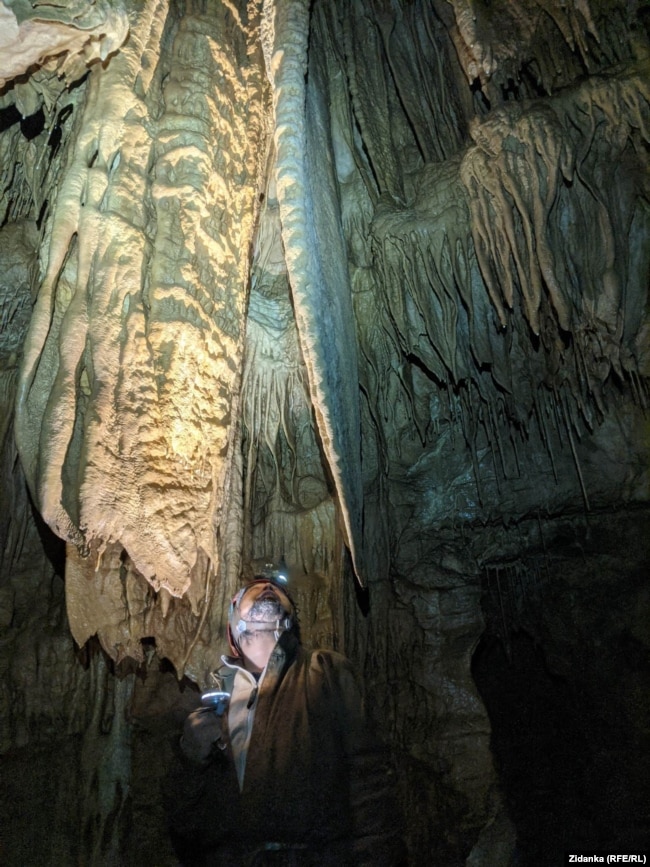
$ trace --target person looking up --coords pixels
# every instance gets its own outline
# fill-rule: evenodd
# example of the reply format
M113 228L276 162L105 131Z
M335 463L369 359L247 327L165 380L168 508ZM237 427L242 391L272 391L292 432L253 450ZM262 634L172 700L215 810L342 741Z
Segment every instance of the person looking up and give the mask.
M227 622L231 656L224 656L215 680L225 700L219 708L201 707L190 713L184 725L178 754L167 780L165 801L171 838L182 865L189 867L271 865L290 867L395 867L406 863L395 799L394 778L384 747L375 736L365 712L361 689L353 666L345 657L331 650L308 650L301 645L296 608L287 590L274 576L260 575L243 587L232 601Z

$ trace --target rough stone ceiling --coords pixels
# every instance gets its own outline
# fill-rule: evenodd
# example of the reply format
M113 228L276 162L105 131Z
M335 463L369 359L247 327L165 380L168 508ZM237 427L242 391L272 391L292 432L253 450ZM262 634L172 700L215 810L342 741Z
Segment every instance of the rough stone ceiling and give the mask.
M96 632L112 657L140 656L142 638L154 637L161 655L199 679L210 666L225 604L244 562L284 554L297 570L340 581L344 542L359 581L386 578L392 559L412 562L422 541L399 548L396 540L463 522L498 520L649 496L642 417L648 378L649 60L643 12L623 3L497 2L262 2L4 3L0 4L2 39L2 247L26 276L4 301L2 336L10 379L21 350L20 325L35 298L19 376L15 433L30 492L49 525L69 543L66 588L71 627L80 645Z

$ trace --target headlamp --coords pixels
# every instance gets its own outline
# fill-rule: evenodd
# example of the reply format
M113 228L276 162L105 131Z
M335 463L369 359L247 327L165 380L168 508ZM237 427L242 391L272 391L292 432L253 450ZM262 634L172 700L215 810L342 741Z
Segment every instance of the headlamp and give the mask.
M288 580L286 568L279 568L268 562L263 569L233 597L230 607L228 621L228 638L231 649L235 656L239 656L241 652L239 642L241 637L247 633L266 632L279 632L291 629L293 625L294 607L293 603L286 591ZM260 584L265 584L277 587L287 601L282 603L285 609L283 617L270 621L263 621L259 620L249 621L243 619L240 614L240 608L244 595L253 587Z
M288 577L286 568L284 569L274 567L272 563L267 563L260 574L260 577L285 587L288 583Z

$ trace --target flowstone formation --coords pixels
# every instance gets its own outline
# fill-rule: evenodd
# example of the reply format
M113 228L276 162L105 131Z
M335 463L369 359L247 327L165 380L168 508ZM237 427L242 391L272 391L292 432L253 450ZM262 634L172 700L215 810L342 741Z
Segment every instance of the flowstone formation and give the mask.
M399 759L413 862L500 863L513 847L490 750L490 724L471 677L471 658L482 632L481 583L487 569L552 543L559 519L647 504L650 232L650 57L645 10L617 0L605 3L336 0L158 0L52 4L4 0L0 5L0 254L4 488L10 509L0 522L6 627L31 622L11 614L24 539L36 540L24 484L38 513L66 547L65 598L68 625L80 649L98 643L119 672L168 660L177 675L203 684L220 657L227 606L242 573L284 556L292 575L306 639L341 648L363 668L371 704ZM121 719L139 687L115 689L114 719ZM8 665L5 695L24 689ZM75 692L92 698L94 688L81 674ZM128 753L112 779L129 780ZM51 715L68 715L48 689ZM107 673L91 653L94 684ZM80 712L70 731L81 731L89 719Z
M181 671L188 651L180 611L167 631L165 619L171 596L185 595L195 616L207 605L216 568L219 517L230 499L230 453L237 409L250 241L264 136L261 120L262 80L249 51L248 34L226 9L209 15L198 7L172 26L166 3L149 3L133 12L128 43L97 75L90 74L72 134L66 162L47 213L48 243L42 251L43 274L26 349L17 413L18 440L28 481L51 528L70 543L68 610L74 635L80 645L97 631L112 656L141 656L139 638L156 634ZM128 576L128 623L108 624L105 614L115 607L123 611L120 570L145 577L158 594L157 604ZM225 85L214 91L210 82L221 75ZM78 592L77 582L90 584Z

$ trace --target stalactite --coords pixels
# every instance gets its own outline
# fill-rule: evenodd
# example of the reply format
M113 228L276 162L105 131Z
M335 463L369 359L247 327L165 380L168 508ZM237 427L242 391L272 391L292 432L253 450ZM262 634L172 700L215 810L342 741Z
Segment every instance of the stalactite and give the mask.
M486 633L491 636L496 636L502 644L508 659L512 660L514 635L523 630L533 631L542 599L539 556L532 552L526 555L505 560L485 562L482 567L483 607L486 618ZM537 521L540 535L542 531L541 520L538 515ZM539 543L544 545L542 536ZM546 562L545 552L542 556Z
M331 157L332 124L330 119L327 81L328 61L321 48L309 50L310 6L302 0L283 0L276 4L274 30L276 37L272 62L276 163L274 172L291 295L320 440L337 496L346 541L359 583L365 583L363 528L363 487L360 462L360 416L357 357L344 238L342 234L336 174Z
M312 412L307 370L302 354L291 302L289 281L283 246L274 172L269 171L263 205L253 247L252 277L248 313L241 398L243 447L245 452L243 509L248 516L245 549L245 562L285 558L291 568L308 575L328 575L336 558L336 546L341 544L335 528L335 508L327 483ZM271 153L268 164L272 167L274 157Z
M11 4L3 4L0 14L4 34L9 33L9 43L14 50L3 50L0 68L0 87L35 67L46 64L61 78L65 77L69 83L78 80L89 64L97 60L104 61L124 43L129 31L128 18L122 0L93 0L92 4L81 0L69 0L65 3L52 3L47 0L11 0Z
M482 501L480 462L476 461L477 422L465 396L476 390L480 412L494 415L495 407L503 405L503 431L510 443L519 478L524 470L516 438L529 436L541 393L553 389L568 408L575 437L591 430L606 413L603 394L610 367L601 367L605 347L613 347L612 337L604 345L601 330L591 339L578 326L568 337L560 327L577 319L574 284L562 284L551 274L550 244L562 251L554 236L539 240L567 206L562 177L571 177L571 147L562 143L563 126L548 109L526 118L519 135L522 148L535 147L540 161L527 168L505 155L503 189L499 191L499 181L489 182L490 195L499 196L507 217L501 224L503 234L491 236L501 260L490 270L494 278L515 262L502 253L504 239L519 259L510 283L509 313L502 307L506 331L490 327L475 331L472 327L486 285L476 278L475 250L457 242L463 221L470 221L462 193L455 196L457 179L451 166L441 169L428 167L421 177L418 196L410 209L382 203L376 210L372 226L374 266L369 274L378 290L377 313L391 339L379 353L380 342L374 340L365 351L370 370L378 368L377 381L388 382L395 364L390 355L395 352L426 370L433 390L445 383L462 395L460 418ZM554 478L559 478L555 454L557 437L567 426L560 415L551 421L554 434L548 432L544 409L537 419L540 441L546 452ZM393 399L383 414L383 441L388 448L397 425ZM525 300L518 287L529 282L531 257L537 257L541 278ZM539 329L542 352L529 353L531 338L520 307ZM417 406L408 378L397 380L409 406ZM584 499L588 502L573 440L569 445ZM539 182L530 183L526 176L540 174L540 166L548 165ZM483 434L492 448L490 425L486 420ZM484 131L477 135L486 149L492 146ZM428 421L416 413L417 424L424 430ZM490 296L496 299L499 285L496 280ZM486 157L481 170L491 171ZM394 454L402 455L401 445L395 445ZM539 128L534 135L529 132L539 120ZM619 367L621 379L631 377ZM550 129L554 129L557 141L552 143ZM486 219L481 220L479 232L484 231ZM485 173L474 177L486 183Z
M526 315L534 331L539 333L539 310L543 288L549 293L560 327L566 331L572 330L577 311L588 309L578 287L564 276L570 273L555 235L549 237L547 224L562 223L564 209L572 200L565 195L560 202L561 179L571 180L578 165L577 144L573 145L571 129L574 122L582 123L583 113L575 112L575 105L587 105L589 114L598 110L607 118L603 105L627 105L623 94L634 94L629 113L617 109L615 118L610 116L611 142L621 153L635 127L643 132L648 112L646 103L640 104L644 90L641 80L633 72L602 83L589 83L570 99L566 97L553 103L553 108L541 107L534 114L530 109L523 115L519 109L505 109L472 128L478 150L471 149L462 162L461 177L472 195L474 242L481 256L483 276L494 300L498 291L489 285L498 274L504 287L504 301L512 308L513 276L524 298ZM601 193L585 172L585 167L577 176L593 190L602 223L601 231L605 250L612 247L611 223ZM613 249L600 275L593 274L596 284L613 269ZM495 234L485 228L495 220L506 228L505 233ZM604 298L610 298L613 289L603 283ZM597 315L602 316L607 308L600 300ZM610 300L612 310L618 309L617 297ZM511 255L515 267L512 275L508 260ZM580 141L590 141L583 128ZM621 130L627 129L629 135L621 137ZM610 155L607 161L615 162L617 158ZM525 245L518 240L523 232Z
M614 6L585 2L569 5L551 0L535 0L525 3L476 4L466 0L452 0L453 26L447 22L461 66L469 83L479 81L493 106L501 103L512 84L525 93L532 73L535 92L527 95L536 96L541 91L549 95L560 90L581 76L585 68L594 73L615 63L627 61L644 52L641 36L638 41L628 13ZM436 7L442 16L450 14L442 3L437 2Z
M190 600L179 608L174 661L185 659L182 643L196 641L191 618L201 619L199 601L208 597L209 575L221 569L216 530L228 512L239 390L250 245L265 147L265 97L254 7L246 27L228 28L234 9L191 2L180 22L168 16L167 0L152 0L132 11L130 39L124 50L89 75L84 104L75 114L74 147L66 146L59 186L47 222L46 258L21 381L17 433L29 483L46 519L59 535L73 542L83 554L109 544L124 548L132 568L155 587ZM101 623L92 621L84 601L68 599L72 630L82 643ZM171 645L167 617L148 619L159 628L161 644ZM105 642L106 650L120 656L122 643ZM124 603L115 595L113 614ZM216 91L211 84L217 75L222 83ZM137 656L136 642L126 642Z
M430 5L420 2L404 8L381 9L376 16L382 37L385 55L392 82L409 125L416 145L424 162L441 161L454 155L461 147L463 129L462 114L453 93L446 86L450 76L443 35L439 31L436 39L432 32L439 23Z
M37 70L23 86L19 84L0 95L0 115L4 129L0 139L0 224L16 223L28 218L40 224L49 199L53 194L62 169L60 161L53 159L54 137L64 146L70 135L72 124L66 120L83 98L84 86L81 82L76 88L69 88L68 83L60 79L51 71ZM21 104L22 91L27 88L34 97L28 105Z
M248 344L242 381L243 403L243 422L249 446L246 502L253 502L252 489L255 484L256 467L258 463L256 452L264 448L273 459L275 478L271 488L280 485L280 472L287 472L290 479L295 476L296 448L292 441L295 435L294 420L301 417L309 419L309 395L305 372L301 365L295 326L292 320L288 295L281 301L265 301L254 291L248 328ZM280 435L284 436L290 452L288 468L280 466L278 442ZM260 307L265 304L265 312L273 315L273 319L265 324L256 321L255 309Z
M386 78L384 49L377 26L365 12L363 0L351 0L349 13L343 27L344 41L353 113L358 122L364 146L368 151L373 174L376 179L380 194L386 194L395 200L404 201L404 180L393 143L390 128L390 106L391 96ZM358 50L362 44L365 50Z

